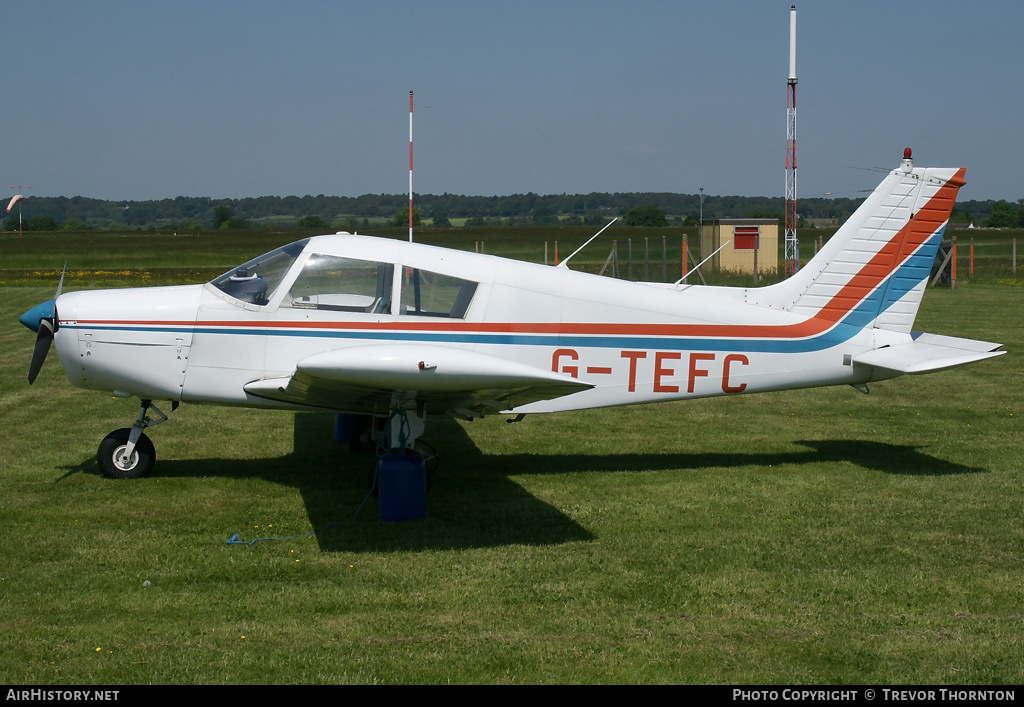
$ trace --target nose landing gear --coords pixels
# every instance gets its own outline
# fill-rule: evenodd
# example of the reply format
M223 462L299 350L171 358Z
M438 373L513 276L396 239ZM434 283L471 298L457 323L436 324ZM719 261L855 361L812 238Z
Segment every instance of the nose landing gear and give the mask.
M166 421L167 416L148 400L143 400L138 418L131 428L124 428L113 431L103 439L98 448L97 458L101 471L108 477L121 479L142 477L152 470L156 460L155 449L151 441L143 432L147 428ZM153 420L147 416L149 408L159 416Z

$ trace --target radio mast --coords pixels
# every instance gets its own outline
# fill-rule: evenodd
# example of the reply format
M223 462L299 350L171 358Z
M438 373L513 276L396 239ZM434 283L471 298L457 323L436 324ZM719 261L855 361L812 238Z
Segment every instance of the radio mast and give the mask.
M796 230L797 226L796 196L797 188L796 170L797 166L796 139L796 89L797 85L796 66L796 7L792 4L790 15L790 34L789 75L787 85L787 130L785 220L785 274L787 278L795 274L799 269L799 247Z

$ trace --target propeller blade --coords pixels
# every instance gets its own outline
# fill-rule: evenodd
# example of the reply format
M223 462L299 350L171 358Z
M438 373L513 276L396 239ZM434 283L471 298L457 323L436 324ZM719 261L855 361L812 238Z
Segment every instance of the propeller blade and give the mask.
M39 328L30 365L28 377L28 381L30 385L35 381L42 367L54 337L54 323L48 319L42 319L39 323Z
M61 275L56 292L54 297L54 301L61 296L64 277L66 272L66 267L67 263L66 261L63 267Z

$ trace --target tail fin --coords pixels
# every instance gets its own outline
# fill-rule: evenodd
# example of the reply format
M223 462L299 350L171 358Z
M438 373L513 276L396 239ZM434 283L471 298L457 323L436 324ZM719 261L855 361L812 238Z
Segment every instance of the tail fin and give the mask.
M959 189L964 183L964 169L913 168L909 148L900 167L889 174L886 178L810 262L791 279L760 291L759 303L814 317L865 327L869 326L904 333L911 331L933 263Z

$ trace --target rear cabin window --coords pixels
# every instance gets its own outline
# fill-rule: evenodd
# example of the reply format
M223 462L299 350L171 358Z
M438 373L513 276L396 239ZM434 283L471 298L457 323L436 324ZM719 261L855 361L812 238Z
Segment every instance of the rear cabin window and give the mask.
M446 275L413 268L405 268L402 282L401 301L401 313L407 315L452 318L464 318L467 313L478 283Z
M314 254L309 258L281 306L303 309L374 313L390 313L393 272L393 264L360 260L328 255Z

